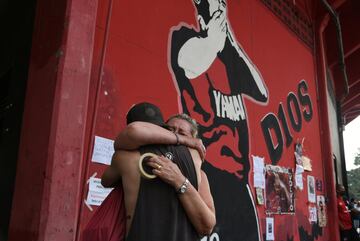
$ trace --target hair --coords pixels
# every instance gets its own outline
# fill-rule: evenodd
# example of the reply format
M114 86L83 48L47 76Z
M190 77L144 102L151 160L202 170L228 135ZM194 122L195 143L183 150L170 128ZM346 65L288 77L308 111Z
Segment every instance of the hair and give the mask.
M171 120L176 118L177 119L181 119L186 121L190 124L191 128L191 133L194 138L197 138L198 136L198 126L197 122L188 115L184 113L180 113L182 114L177 114L170 117L167 121L167 123Z
M151 103L147 102L142 102L132 106L126 115L126 123L129 124L133 122L138 121L148 122L157 125L162 126L165 124L164 121L162 114L159 108L155 105Z

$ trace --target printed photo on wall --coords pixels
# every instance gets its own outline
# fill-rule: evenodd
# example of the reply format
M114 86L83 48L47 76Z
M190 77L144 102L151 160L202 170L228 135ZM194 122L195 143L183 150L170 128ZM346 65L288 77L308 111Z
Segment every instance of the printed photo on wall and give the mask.
M285 213L293 214L295 208L294 201L294 197L293 174L292 169L278 166L268 165L266 167L266 193L265 197L266 201L266 205L265 210L267 214L287 214Z
M316 223L317 221L317 211L316 207L310 206L309 207L309 222L312 223Z
M295 146L295 150L294 154L295 156L296 164L301 166L303 165L302 160L302 144L298 141Z
M317 209L318 219L318 223L320 227L325 227L327 223L326 209L325 198L324 196L320 195L318 195L317 198Z
M316 179L316 191L322 192L323 190L323 184L322 180Z
M308 201L312 203L315 203L316 202L315 185L315 178L312 176L308 175L307 178L308 195Z
M256 188L256 192L257 202L259 205L264 205L263 189L261 188Z

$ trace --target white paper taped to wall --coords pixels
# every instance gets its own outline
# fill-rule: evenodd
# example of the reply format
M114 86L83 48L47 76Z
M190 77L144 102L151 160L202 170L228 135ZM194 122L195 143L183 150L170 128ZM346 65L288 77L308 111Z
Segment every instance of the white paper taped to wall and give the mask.
M265 175L264 171L265 169L264 162L264 158L262 157L252 155L253 161L253 175L254 187L265 189Z
M295 177L295 181L296 187L297 187L301 190L303 190L303 175L301 174L296 174Z
M101 204L113 189L114 188L106 188L101 185L101 180L100 178L90 177L89 182L89 191L87 197L86 203L89 205L91 205L100 206Z
M94 147L93 149L92 162L100 163L104 164L109 165L111 164L111 160L114 153L114 142L113 140L97 136L95 136Z
M256 187L264 189L265 187L265 175L262 173L254 173L254 187Z
M274 235L274 218L270 217L267 217L266 220L266 240L275 240Z
M253 172L256 173L263 173L264 171L264 158L262 157L252 155L253 161Z

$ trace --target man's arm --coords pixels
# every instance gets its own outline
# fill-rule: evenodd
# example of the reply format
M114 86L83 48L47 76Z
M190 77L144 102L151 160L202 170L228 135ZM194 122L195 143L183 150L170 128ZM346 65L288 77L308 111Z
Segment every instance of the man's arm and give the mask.
M122 150L133 150L138 149L141 145L156 144L177 144L177 138L174 133L170 132L163 128L153 124L144 122L133 122L120 132L114 143L114 147L115 151ZM113 156L111 164L105 171L102 176L101 180L101 184L105 187L115 187L120 182L121 178L117 169L115 166L114 158L119 155L119 152L115 152ZM183 138L180 139L183 141Z
M120 183L121 179L121 178L118 172L115 167L111 165L112 166L107 167L101 178L101 182L102 186L106 187L107 188L115 187L116 186Z
M196 190L190 183L188 186L186 192L178 196L181 203L192 224L200 235L209 235L216 223L215 209L207 178L205 173L199 170L197 170L200 176L198 179L199 190ZM179 169L177 165L165 157L151 158L147 165L153 166L153 173L166 182L174 187L174 189L178 190L185 180L185 178ZM195 166L200 166L195 163L202 163L199 154L193 149L191 153L194 160ZM162 165L161 169L156 169L157 165Z
M207 177L205 173L201 170L201 180L199 183L199 188L198 192L190 183L190 185L184 194L179 194L179 198L184 208L192 223L195 227L197 231L200 235L210 235L216 223L215 209Z
M172 132L151 123L145 122L136 121L131 123L124 128L117 137L114 144L114 150L134 150L144 145L157 144L177 144L177 140L176 136Z
M134 122L130 124L123 130L121 132L116 139L114 145L115 150L134 150L139 148L140 146L152 144L176 144L178 143L196 149L200 154L202 159L206 158L205 157L206 150L201 140L199 139L176 134L159 126L150 123L144 122ZM112 162L111 166L106 169L102 176L101 182L104 187L114 187L118 184L121 179Z
M139 148L140 146L154 144L179 144L187 146L196 149L200 154L202 159L206 158L205 157L205 149L203 144L201 140L196 138L176 134L164 128L151 123L145 122L134 122L129 124L126 128L122 130L116 139L114 145L115 150L134 150Z

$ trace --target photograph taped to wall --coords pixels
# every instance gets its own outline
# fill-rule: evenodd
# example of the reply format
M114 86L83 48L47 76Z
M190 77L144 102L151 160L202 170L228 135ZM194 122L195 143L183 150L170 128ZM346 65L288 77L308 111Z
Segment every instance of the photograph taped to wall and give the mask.
M303 165L302 160L302 144L298 142L297 144L296 142L295 148L295 152L294 152L296 163L297 165L301 165L301 166Z
M257 202L259 205L264 205L264 201L263 190L262 188L256 188L256 192Z
M295 185L299 190L303 190L303 175L301 174L295 174Z
M318 219L318 223L320 227L325 227L327 223L326 205L325 198L323 195L319 195L315 198L317 198L317 209Z
M308 197L308 201L312 203L315 203L316 201L315 184L315 178L312 176L308 175L307 177L307 181Z
M266 189L265 196L266 202L265 210L267 214L293 214L295 209L294 198L293 175L292 169L278 166L268 165L266 167Z
M317 210L315 206L309 206L309 221L315 223L317 222Z

